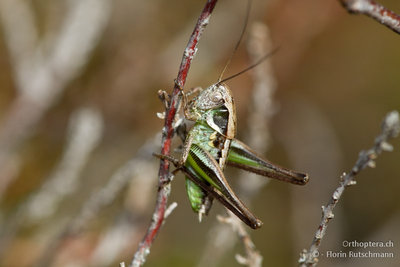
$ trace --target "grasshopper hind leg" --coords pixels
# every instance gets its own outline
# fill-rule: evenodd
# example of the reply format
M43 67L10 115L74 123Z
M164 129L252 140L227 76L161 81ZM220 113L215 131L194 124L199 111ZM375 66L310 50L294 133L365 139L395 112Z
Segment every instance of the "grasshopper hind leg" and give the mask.
M242 220L245 223L254 229L261 227L262 223L259 219L257 219L235 194L228 183L218 164L215 159L211 156L209 152L203 149L196 144L192 144L185 166L182 170L196 187L197 192L206 192L206 196L211 195L215 198Z

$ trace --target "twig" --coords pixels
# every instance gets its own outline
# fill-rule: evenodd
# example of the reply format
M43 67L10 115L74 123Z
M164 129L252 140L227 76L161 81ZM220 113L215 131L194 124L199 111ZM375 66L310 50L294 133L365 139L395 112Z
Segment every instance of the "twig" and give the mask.
M314 237L311 245L308 251L305 250L301 253L299 261L299 266L303 267L316 266L318 262L319 249L322 239L325 235L329 221L334 217L333 210L341 197L346 187L356 184L355 177L360 171L367 167L375 168L375 160L380 153L384 151L392 151L393 147L388 142L388 140L397 136L400 132L400 127L399 114L397 111L393 111L387 114L382 124L382 131L380 135L376 137L374 146L370 150L360 152L359 157L352 169L348 174L343 174L340 179L340 185L334 192L327 205L322 207L322 218Z
M138 237L141 228L139 224L132 219L132 214L130 214L124 209L116 218L116 222L111 225L108 229L103 232L94 250L90 257L89 262L85 262L80 266L112 266L120 257L121 253L127 249L131 244L131 239Z
M242 242L245 249L246 257L239 254L234 255L236 259L240 264L252 267L261 267L263 258L261 254L257 251L255 246L245 228L243 223L236 217L231 213L229 217L225 217L219 216L217 217L219 221L227 224L231 226L234 232L236 232Z
M82 208L79 213L71 222L68 227L69 234L75 234L81 231L84 226L88 224L88 221L92 220L102 209L112 203L115 198L120 195L122 190L128 186L127 183L134 183L139 180L143 180L145 179L144 175L151 174L154 167L152 162L148 158L157 147L155 141L160 135L158 134L153 137L148 139L146 143L141 147L135 157L123 165L111 176L106 185L102 186L98 191L94 192L86 202L82 206ZM141 187L141 192L147 192L142 182ZM146 199L146 197L140 194L136 194L138 198ZM151 182L147 182L146 188L147 187L155 186Z
M20 206L14 217L8 220L8 226L5 231L5 236L2 240L0 250L1 254L8 243L18 231L23 224L27 225L36 223L54 214L63 199L74 192L79 188L79 178L85 165L88 162L90 155L99 143L103 133L103 123L101 115L96 109L82 108L74 113L70 119L69 134L65 150L62 159L50 176L37 192L28 198L26 202ZM55 251L58 246L50 246L48 250ZM64 237L65 235L59 235Z
M252 104L250 104L248 112L249 116L249 120L248 125L249 133L246 137L250 146L257 147L257 151L262 154L266 152L271 142L271 137L269 131L269 125L272 118L276 112L276 107L273 95L277 88L277 83L271 61L267 60L252 71L254 87L252 94ZM247 46L247 50L251 59L251 62L256 62L263 56L274 49L271 39L268 26L260 22L256 22L252 26L250 30L249 40Z
M0 232L1 237L0 244L0 255L3 253L6 246L23 225L31 225L49 217L56 212L62 199L71 194L79 187L79 178L85 165L88 161L91 154L98 145L103 132L103 123L101 115L96 109L82 108L74 113L70 119L69 128L69 133L61 161L56 167L53 172L43 185L24 202L13 215L7 221Z
M196 53L199 40L206 26L208 25L211 14L218 0L208 0L205 5L204 9L202 11L192 34L185 50L183 56L169 105L166 111L165 123L162 133L162 142L161 154L166 155L170 155L171 145L171 141L174 134L174 129L173 124L176 114L179 109L181 101L181 95L180 93L185 84L187 75L193 59ZM169 162L166 160L160 160L159 177L159 183L155 210L149 227L135 254L130 266L140 266L144 264L147 256L150 252L150 248L163 223L167 204L168 197L170 193L170 183Z
M143 159L135 158L122 166L111 176L108 183L100 189L92 194L88 200L83 204L82 208L75 218L72 220L67 228L70 235L78 234L88 223L91 220L105 207L109 205L121 192L127 185L131 181L137 180L140 175L136 172L150 169L148 167L154 167L152 163L146 162Z
M105 185L91 194L78 213L61 229L57 235L53 237L50 243L39 260L37 266L49 266L57 255L57 252L66 238L75 236L82 232L89 223L94 218L99 215L100 211L105 207L112 203L115 198L120 195L122 190L127 187L129 182L139 187L141 193L136 193L137 201L143 200L148 202L149 199L142 195L148 192L147 188L154 186L152 182L147 179L147 175L155 174L154 163L149 158L152 152L158 148L155 141L159 139L160 133L148 139L146 143L141 147L135 157L123 165L113 174ZM109 234L104 238L109 242L107 255L110 261L116 254L128 244L128 241L122 238L120 230L126 231L124 237L129 236L126 228L129 227L131 233L137 231L131 221L122 220L118 222L118 231L111 230ZM103 240L99 246L99 250L105 247ZM118 245L115 242L115 235L119 235ZM103 265L106 258L104 252L102 255ZM140 183L140 180L146 180L146 184ZM109 248L112 243L113 249ZM99 257L95 260L99 260ZM95 265L99 265L97 262Z
M18 94L5 115L0 130L0 169L4 168L9 158L16 154L17 149L32 135L34 128L48 109L57 101L69 82L77 76L88 61L91 53L105 28L111 9L111 0L81 0L67 1L67 11L61 28L56 32L50 32L45 34L43 39L39 39L35 22L34 10L29 1L15 0L0 0L0 16L3 27L12 65L14 70L14 78ZM0 182L4 181L3 176Z
M165 213L164 217L167 218L168 218L168 217L174 210L178 205L177 202L174 202L170 204L166 210Z
M109 204L114 199L119 196L124 188L129 187L126 198L129 203L128 205L135 210L134 214L128 210L123 210L114 224L107 229L96 245L88 265L93 266L108 266L118 258L122 251L129 247L132 237L138 236L140 231L141 225L135 220L131 221L136 217L142 217L139 213L148 210L151 194L149 194L154 187L156 181L148 178L151 175L157 176L156 163L149 158L153 152L159 149L158 141L162 134L158 134L153 137L148 139L146 143L140 148L136 156L117 170L112 176L107 184L104 188L94 194L83 207L80 213L77 217L82 222L70 222L70 228L74 234L82 231L82 226L86 225L88 221L93 219L104 206Z
M344 7L351 13L358 14L363 14L368 16L379 22L395 32L400 34L400 16L388 9L382 5L372 0L339 0Z
M103 123L101 114L98 110L87 108L82 108L72 114L69 127L69 134L65 150L62 158L60 162L53 172L43 185L38 193L27 200L27 209L24 214L31 223L39 221L52 215L58 208L60 202L68 195L72 194L79 186L81 173L91 154L98 145L103 133Z

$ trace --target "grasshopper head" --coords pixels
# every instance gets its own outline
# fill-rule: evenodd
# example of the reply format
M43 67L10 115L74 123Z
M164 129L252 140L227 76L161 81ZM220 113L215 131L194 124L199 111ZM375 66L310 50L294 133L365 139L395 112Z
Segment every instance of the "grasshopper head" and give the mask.
M227 85L222 83L218 83L212 85L204 90L194 99L190 102L188 107L192 118L198 119L206 121L209 126L221 134L230 139L234 137L236 130L236 112L231 92Z
M201 92L198 97L196 103L196 108L198 109L205 110L216 109L228 104L228 105L232 105L233 101L231 92L228 87L224 84L218 84L218 83L210 86Z

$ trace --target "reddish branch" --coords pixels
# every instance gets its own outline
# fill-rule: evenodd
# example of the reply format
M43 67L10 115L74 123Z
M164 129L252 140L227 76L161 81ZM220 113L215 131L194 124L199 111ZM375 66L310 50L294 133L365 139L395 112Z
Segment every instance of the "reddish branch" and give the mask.
M400 33L400 16L376 2L371 0L340 0L341 4L351 13L359 14L363 14L368 16L374 19L392 30L397 33Z
M184 52L176 81L168 106L166 111L165 122L162 134L162 144L161 155L169 155L171 150L171 141L174 134L174 129L173 124L176 114L179 109L181 101L181 96L180 92L184 86L189 69L197 50L197 45L202 34L209 21L212 12L218 0L208 0L204 8L201 13L190 39ZM165 213L167 206L167 202L170 192L170 181L169 162L166 160L161 160L159 171L159 181L156 205L149 228L148 228L147 232L139 246L130 266L140 266L144 264L147 256L150 252L150 248L164 221L165 217Z

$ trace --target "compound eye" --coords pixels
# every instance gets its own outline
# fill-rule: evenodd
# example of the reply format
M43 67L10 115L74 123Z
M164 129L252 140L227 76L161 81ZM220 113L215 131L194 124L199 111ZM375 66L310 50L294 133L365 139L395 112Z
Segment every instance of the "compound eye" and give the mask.
M219 92L215 92L217 93L213 94L212 99L212 101L218 103L216 102L221 102L221 101L223 98L222 94Z
M189 101L188 101L187 105L190 106L195 106L195 105L197 102L198 97L194 97L194 98Z

